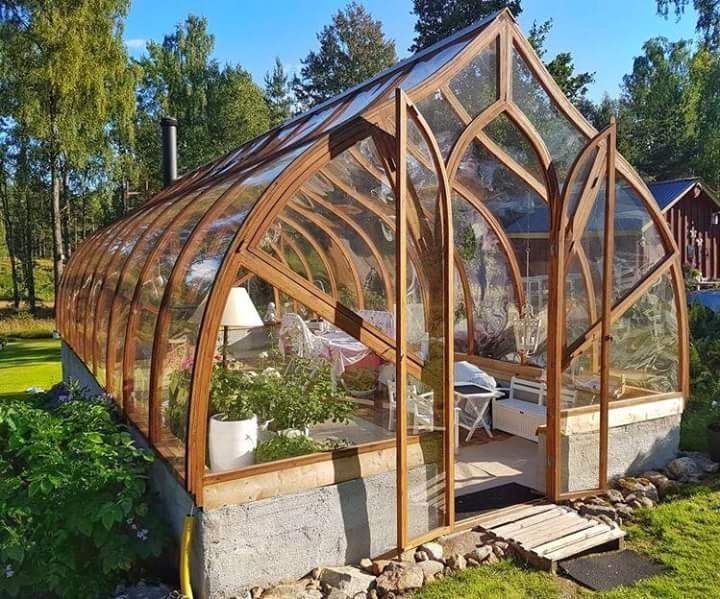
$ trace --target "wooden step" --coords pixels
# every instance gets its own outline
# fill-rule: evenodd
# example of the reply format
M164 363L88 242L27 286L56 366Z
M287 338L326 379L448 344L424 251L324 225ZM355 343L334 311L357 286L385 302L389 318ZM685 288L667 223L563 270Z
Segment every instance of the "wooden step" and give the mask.
M478 521L478 526L483 530L511 544L521 556L534 565L555 572L558 562L599 547L612 544L613 549L621 549L625 532L616 525L612 526L588 517L582 516L570 508L543 501L520 504L486 513Z

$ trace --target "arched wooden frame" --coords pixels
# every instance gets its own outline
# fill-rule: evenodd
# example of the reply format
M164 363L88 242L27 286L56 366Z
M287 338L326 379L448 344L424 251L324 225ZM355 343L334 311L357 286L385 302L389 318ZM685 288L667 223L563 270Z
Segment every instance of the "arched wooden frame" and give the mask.
M91 368L91 360L89 332L93 315L88 308L95 302L96 286L102 279L105 273L100 272L99 268L115 240L120 235L128 228L128 221L119 221L116 227L108 229L101 244L89 258L87 263L88 285L85 293L79 296L77 314L84 314L82 324L79 328L79 336L77 348L85 363Z
M105 229L94 239L89 242L87 249L79 258L76 268L76 279L73 283L77 289L71 302L67 307L67 324L70 334L70 340L74 350L80 357L82 354L80 343L81 337L80 333L81 328L76 321L76 316L79 311L79 304L81 300L84 301L85 283L86 279L90 285L92 272L89 267L97 256L97 249L103 246L109 235L108 229Z
M106 353L106 387L109 391L118 389L118 398L123 404L122 380L117 388L114 382L115 374L114 370L115 362L111 357L114 340L121 336L124 344L127 329L127 320L123 330L118 331L116 336L116 329L122 326L118 322L122 308L122 301L120 294L128 269L140 251L149 253L146 242L149 234L158 223L162 222L164 218L179 206L182 207L182 202L174 202L168 201L162 209L157 213L148 227L138 240L122 267L112 298L109 317ZM124 354L124 345L123 346L123 356L121 356L120 370L122 376L122 361ZM195 197L190 193L189 198ZM148 261L144 260L143 267ZM140 272L144 271L142 266ZM128 310L128 321L130 312ZM182 200L189 202L190 200Z
M352 281L357 303L357 309L361 310L364 309L364 302L363 285L360 276L355 267L352 257L349 253L343 242L332 228L323 228L326 222L316 214L303 209L297 205L288 204L287 206L292 212L287 213L287 218L291 219L294 212L315 226L322 230L348 265L350 274ZM338 299L336 294L333 299Z
M378 251L375 245L363 228L358 225L355 221L346 214L344 210L338 210L332 204L308 189L303 189L303 193L309 197L313 202L323 207L334 214L348 226L362 241L369 251L377 265L379 273L382 279L385 292L386 300L390 306L393 295L393 286L391 277L387 270L385 262L383 258ZM321 215L316 213L316 215L324 225L324 230L326 230L334 224ZM310 212L306 209L295 204L293 207L300 213L307 217Z
M132 243L132 246L125 255L119 250L113 255L104 270L104 277L96 298L95 305L91 306L92 324L92 373L97 374L99 368L100 346L98 342L98 322L102 317L103 310L108 310L108 325L105 333L108 334L110 330L109 322L112 312L112 306L121 280L120 277L124 271L124 267L128 260L133 254L135 249L155 222L157 218L151 215L158 209L160 215L173 204L167 203L158 203L152 208L137 215L137 217L129 219L128 226L124 231L125 238L123 244ZM106 353L105 376L105 389L111 389L107 376L107 352L109 339L109 335L104 344ZM115 285L110 290L109 283L112 273L120 271ZM131 242L135 227L146 225L144 230L139 233Z
M331 288L331 296L337 299L338 290L337 281L329 260L324 250L307 229L298 223L282 215L278 217L284 225L292 229L306 241L313 249L319 257L327 274Z
M195 255L195 250L210 226L236 198L248 178L265 169L269 164L263 163L250 169L237 178L218 196L192 226L190 234L174 262L159 305L155 326L152 347L148 391L149 413L149 435L152 443L160 438L160 377L165 355L160 349L166 345L170 319L169 303L175 290L185 274L190 261ZM124 401L128 400L132 390L133 380L130 368L134 368L135 356L135 330L139 324L138 309L141 287L146 272L139 278L133 299L126 336L123 372L123 393ZM150 268L173 237L165 234L155 247L152 258L148 257L145 267ZM175 233L173 224L178 221L182 222L186 212L189 212L198 201L201 201L215 188L211 187L194 201L187 204L167 231Z
M215 335L224 303L238 268L242 265L276 287L282 287L285 292L303 302L307 307L354 336L383 358L394 361L394 342L383 334L368 326L356 315L340 304L328 302L318 289L294 273L279 271L259 251L249 247L252 242L259 243L268 227L309 176L318 170L334 156L371 134L372 130L365 122L353 121L336 135L327 135L293 162L266 191L253 208L234 238L210 292L201 325L191 386L188 434L188 478L189 489L201 504L207 434L207 402L209 378L206 366L214 351Z

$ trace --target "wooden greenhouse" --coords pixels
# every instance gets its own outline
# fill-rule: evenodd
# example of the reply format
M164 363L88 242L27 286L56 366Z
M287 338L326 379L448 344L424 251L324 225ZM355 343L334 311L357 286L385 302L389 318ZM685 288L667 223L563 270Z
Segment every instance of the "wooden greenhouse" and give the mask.
M645 183L616 149L616 126L597 132L564 97L507 10L459 32L173 182L154 197L85 241L72 256L61 282L58 307L65 374L111 395L135 431L160 457L156 480L172 518L193 506L200 511L201 531L196 537L204 570L196 576L210 595L305 573L318 564L344 563L408 548L470 524L479 516L473 500L511 482L555 501L606 488L611 477L664 464L677 452L680 419L688 393L688 339L685 295L678 248Z

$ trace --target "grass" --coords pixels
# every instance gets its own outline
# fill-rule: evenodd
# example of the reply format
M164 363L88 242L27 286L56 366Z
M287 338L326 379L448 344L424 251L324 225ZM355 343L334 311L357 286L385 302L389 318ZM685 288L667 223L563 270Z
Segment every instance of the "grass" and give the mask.
M525 568L520 564L508 561L495 565L467 570L427 586L415 595L415 599L457 599L481 597L525 598L542 599L548 598L609 599L644 599L657 598L680 599L715 597L720 595L720 493L720 482L716 481L710 485L698 485L687 488L681 497L650 510L641 510L638 522L624 527L629 531L628 546L653 558L669 568L666 574L651 578L629 587L621 587L609 592L593 593L562 578Z
M0 353L0 402L10 399L27 397L26 391L29 387L36 386L47 390L54 384L61 380L60 349L60 341L51 339L10 339L7 346Z
M17 312L12 308L0 308L0 337L17 338L50 338L55 327L54 318L50 309L38 307L35 316L26 311L21 311Z

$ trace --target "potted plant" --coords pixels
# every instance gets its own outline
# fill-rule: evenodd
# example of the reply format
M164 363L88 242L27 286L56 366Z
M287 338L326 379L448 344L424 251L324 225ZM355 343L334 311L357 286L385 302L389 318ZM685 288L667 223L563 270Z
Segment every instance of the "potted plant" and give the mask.
M367 399L372 397L377 387L377 370L373 368L363 367L354 367L346 370L342 376L342 380L349 394L353 397L360 399Z
M267 412L271 417L271 428L279 434L286 436L309 436L309 427L329 420L336 422L346 422L353 410L354 404L345 394L338 390L332 375L330 364L322 360L315 360L304 358L294 358L285 368L283 375L274 379L274 389L269 395L271 403Z
M255 450L258 440L258 421L253 394L246 391L252 386L255 373L228 369L219 364L214 366L210 392L211 416L209 423L208 451L211 470L216 471L234 469L253 464Z

